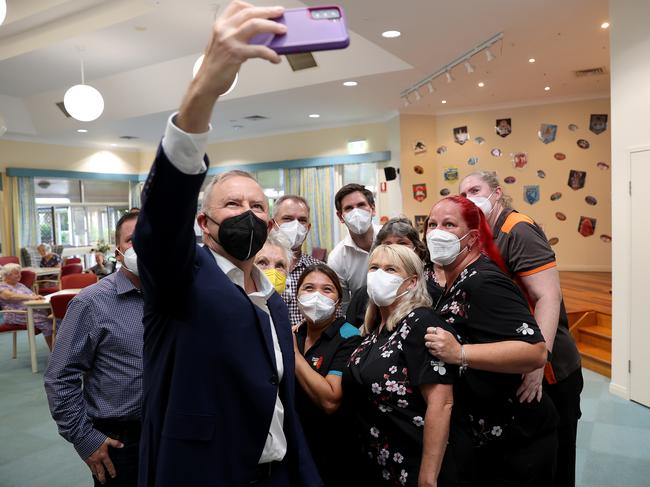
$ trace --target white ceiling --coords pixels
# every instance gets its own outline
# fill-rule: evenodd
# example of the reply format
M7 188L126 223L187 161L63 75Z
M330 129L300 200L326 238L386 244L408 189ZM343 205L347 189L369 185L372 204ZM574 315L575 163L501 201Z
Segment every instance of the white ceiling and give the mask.
M286 62L277 67L258 60L244 64L237 89L220 101L213 120L215 141L390 119L397 113L436 114L502 106L604 96L609 95L609 75L577 79L574 70L598 67L609 69L609 32L599 27L608 17L608 0L402 0L338 0L345 10L352 43L347 50L314 53L320 67L294 73ZM208 38L217 0L8 0L8 18L0 30L0 112L9 127L4 138L103 147L116 143L119 147L150 148L158 142L167 117L177 106L191 75L191 69ZM450 84L440 78L434 83L437 91L406 107L400 102L399 93L498 32L504 32L504 39L491 50L498 56L489 64L481 53L472 60L477 70L469 75L461 65L453 71L456 81ZM87 82L101 91L107 106L98 121L83 123L65 117L56 106L69 86L80 82L79 48L83 50ZM322 5L325 1L284 1L286 7ZM383 39L380 34L387 29L399 29L403 35L397 39ZM256 123L242 120L249 115L263 115L270 119ZM341 81L358 80L358 87L344 88ZM130 142L119 139L123 134L139 137ZM310 113L321 113L320 119L308 119ZM75 132L81 127L89 129L87 135ZM253 0L254 4L270 4L261 0ZM479 80L487 85L478 89ZM538 62L528 63L530 56Z

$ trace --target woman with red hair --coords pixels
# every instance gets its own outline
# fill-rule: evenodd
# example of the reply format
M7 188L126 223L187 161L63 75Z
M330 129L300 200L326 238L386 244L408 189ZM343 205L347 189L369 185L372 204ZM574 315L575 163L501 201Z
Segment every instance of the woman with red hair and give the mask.
M544 339L521 291L503 271L504 266L483 213L475 204L460 195L440 200L430 211L426 238L431 260L443 269L446 280L445 292L435 305L436 312L456 330L460 343L448 332L440 327L428 329L425 339L430 352L444 362L458 364L463 372L454 387L454 405L451 423L450 444L444 468L461 485L495 485L540 486L552 485L557 445L556 427L557 417L552 401L544 396L540 402L520 403L516 397L522 374L543 366L547 359L547 351Z

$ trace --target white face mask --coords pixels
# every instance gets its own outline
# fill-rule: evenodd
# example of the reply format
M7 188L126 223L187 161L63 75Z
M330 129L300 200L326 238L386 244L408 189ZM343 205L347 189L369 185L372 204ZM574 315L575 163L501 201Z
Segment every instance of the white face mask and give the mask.
M277 227L280 231L287 239L291 249L296 249L300 247L304 241L307 235L308 231L307 227L299 222L298 220L293 220L290 222L283 223Z
M118 249L117 251L122 255L124 259L123 263L127 270L128 270L135 275L139 276L137 264L137 255L132 246L123 253Z
M389 306L394 303L397 298L402 296L409 292L408 289L398 296L397 292L402 283L407 279L400 276L391 274L386 272L381 269L367 273L367 291L369 298L379 307Z
M301 294L298 298L299 307L304 316L311 320L315 324L324 321L332 316L336 307L336 302L319 292Z
M372 213L368 211L359 208L355 208L343 216L344 221L350 232L359 235L366 233L370 227L372 222Z
M441 265L447 265L453 262L461 252L460 245L460 241L470 234L468 233L460 239L455 235L449 232L438 229L435 229L428 233L426 238L431 260L436 264Z
M473 196L466 198L471 201L483 212L486 217L490 214L493 209L493 206L489 198L495 193L493 192L487 197L477 196Z

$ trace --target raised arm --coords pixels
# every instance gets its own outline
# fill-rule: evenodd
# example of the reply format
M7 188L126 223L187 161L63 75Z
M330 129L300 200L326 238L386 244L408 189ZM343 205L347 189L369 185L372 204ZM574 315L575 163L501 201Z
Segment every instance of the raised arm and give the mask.
M259 33L283 34L287 27L268 19L278 17L284 10L280 7L255 7L243 2L232 2L215 22L212 33L201 68L187 90L178 113L170 118L166 132L144 188L142 198L143 203L133 243L141 266L141 276L146 295L157 304L177 303L187 289L192 276L193 259L196 247L193 229L198 196L207 168L204 156L212 113L219 96L228 89L243 62L251 58L263 58L275 63L281 60L275 52L264 46L250 46L247 41Z

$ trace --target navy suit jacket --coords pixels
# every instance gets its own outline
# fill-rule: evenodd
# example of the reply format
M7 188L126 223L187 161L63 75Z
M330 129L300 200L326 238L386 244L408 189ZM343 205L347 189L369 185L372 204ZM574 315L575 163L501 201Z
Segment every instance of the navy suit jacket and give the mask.
M172 165L160 147L142 194L142 206L133 241L144 291L144 394L139 483L141 487L216 486L245 486L252 477L267 438L278 390L285 410L284 429L288 444L285 460L291 473L291 485L309 487L322 485L305 440L294 406L295 370L293 345L287 308L277 292L267 301L283 355L284 375L279 384L268 315L253 304L243 290L237 286L222 272L208 248L196 246L193 228L198 196L205 174L187 176Z

